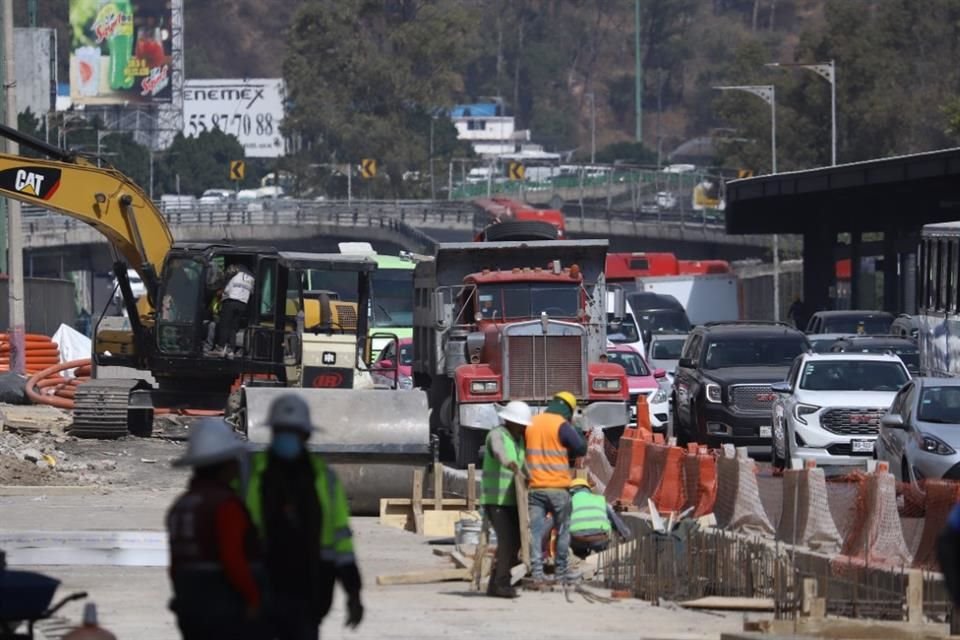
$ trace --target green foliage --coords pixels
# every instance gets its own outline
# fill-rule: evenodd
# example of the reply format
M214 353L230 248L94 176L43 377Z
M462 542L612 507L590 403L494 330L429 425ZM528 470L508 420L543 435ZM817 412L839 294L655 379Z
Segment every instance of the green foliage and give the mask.
M200 133L197 137L188 137L178 134L169 148L155 157L155 198L164 193L177 193L177 180L179 175L179 193L200 196L204 190L212 188L231 188L235 185L229 179L229 161L244 159L244 148L235 137L224 133L217 128ZM246 176L245 185L253 186L257 184L256 177L248 172Z
M621 162L629 164L648 165L655 165L657 161L657 153L647 148L640 143L634 142L616 142L596 151L596 161L599 163L610 163Z
M363 158L376 158L389 182L385 188L397 195L405 194L404 173L425 170L429 162L429 130L432 108L452 105L454 96L463 89L463 81L459 71L466 58L474 33L472 12L468 8L443 2L356 0L312 0L300 6L290 30L290 46L283 66L292 108L285 122L287 131L297 136L315 163L356 163ZM434 157L450 150L449 129L442 124L434 130ZM438 128L442 147L437 146Z

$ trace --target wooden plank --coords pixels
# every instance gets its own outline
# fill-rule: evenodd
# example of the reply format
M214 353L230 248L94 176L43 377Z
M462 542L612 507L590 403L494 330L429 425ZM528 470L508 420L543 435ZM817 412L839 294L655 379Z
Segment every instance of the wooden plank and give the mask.
M467 508L470 512L476 510L476 471L475 464L469 463L467 470Z
M711 596L695 600L678 603L681 607L692 609L705 609L739 611L774 611L774 603L773 599L763 598L748 598Z
M530 526L528 502L528 493L526 483L526 478L519 472L515 474L515 480L519 520L520 529L521 551L521 559L528 571L532 570L531 562L530 543Z
M470 571L461 568L451 569L436 569L408 572L399 574L383 575L377 576L377 584L383 586L425 584L449 581L461 581L470 579Z
M445 511L427 510L423 512L423 528L421 534L430 537L450 537L455 535L455 526L456 522L462 519L468 519L473 518L479 520L479 513L475 512L466 512L461 510L453 511Z
M422 534L424 529L423 512L423 469L415 469L413 473L412 507L414 526L415 533Z
M911 569L908 574L908 579L906 591L906 596L907 616L908 622L918 624L923 623L924 619L923 608L923 575L921 570L917 569Z
M441 462L435 462L433 466L434 494L434 510L442 510L442 505L444 493L443 488L443 468Z
M385 506L392 510L406 508L407 512L413 503L412 498L381 498L380 501L382 510ZM443 498L442 505L443 509L460 510L464 510L467 506L467 500L463 498ZM421 498L420 502L423 507L434 507L435 503L434 498Z
M469 569L470 565L470 561L460 552L455 550L449 553L449 555L452 561L460 568Z
M482 527L477 546L476 547L471 568L472 585L475 591L480 591L482 578L482 567L483 559L487 552L488 541L489 519L484 515Z

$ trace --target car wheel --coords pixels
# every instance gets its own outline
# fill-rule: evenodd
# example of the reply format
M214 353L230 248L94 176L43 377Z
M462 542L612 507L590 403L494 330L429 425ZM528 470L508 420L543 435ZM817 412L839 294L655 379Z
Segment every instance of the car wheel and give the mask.
M778 447L776 433L771 442L771 459L772 467L776 470L783 471L786 466L786 460L785 455L781 455L781 451Z

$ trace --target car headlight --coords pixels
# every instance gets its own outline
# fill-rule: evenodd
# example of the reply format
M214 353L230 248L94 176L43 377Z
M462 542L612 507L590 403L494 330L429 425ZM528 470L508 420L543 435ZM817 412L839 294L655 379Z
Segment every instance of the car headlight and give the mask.
M494 394L498 392L499 386L497 381L491 380L484 381L475 381L471 383L471 392L475 394Z
M652 395L651 403L660 404L668 401L668 395L665 389L661 388Z
M722 403L722 396L721 389L720 385L713 383L708 383L706 386L706 397L707 401L714 403Z
M621 388L621 381L618 379L606 379L598 378L593 381L592 385L593 391L612 392L619 391Z
M795 410L795 418L803 424L808 424L804 416L812 414L820 410L819 406L804 404L797 404Z
M921 447L923 451L939 455L952 455L956 452L954 449L941 440L933 436L927 435L921 435Z

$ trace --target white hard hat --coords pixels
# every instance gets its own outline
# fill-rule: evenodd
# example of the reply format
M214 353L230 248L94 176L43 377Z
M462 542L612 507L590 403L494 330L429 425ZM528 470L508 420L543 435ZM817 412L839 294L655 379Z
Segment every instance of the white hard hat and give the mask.
M197 422L191 429L187 452L171 464L176 467L187 466L200 467L218 464L234 459L239 459L246 449L243 443L234 433L232 428L221 418L206 418Z
M502 409L498 411L498 415L503 421L529 426L532 421L533 417L532 411L528 404L522 401L511 401Z
M311 421L309 405L298 395L290 393L276 398L271 405L268 420L269 425L273 428L281 428L294 429L309 434L313 429Z

